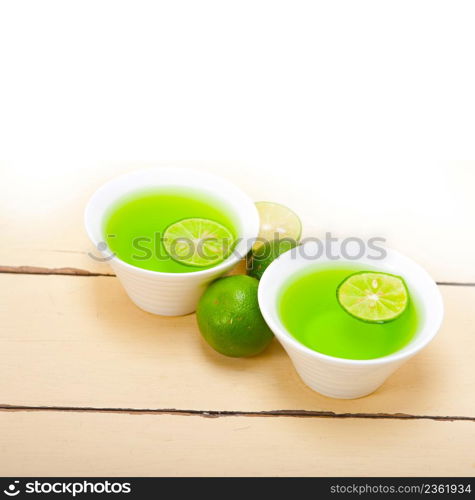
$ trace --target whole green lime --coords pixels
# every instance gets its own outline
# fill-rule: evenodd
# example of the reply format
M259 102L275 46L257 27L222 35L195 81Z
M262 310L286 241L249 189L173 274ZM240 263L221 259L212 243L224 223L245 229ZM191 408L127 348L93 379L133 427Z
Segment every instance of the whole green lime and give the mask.
M279 256L297 245L297 241L289 238L284 238L282 239L277 239L266 242L257 248L252 250L247 259L247 267L248 269L247 274L250 276L260 280L264 272L271 263Z
M266 348L273 338L273 334L265 322L260 311L257 298L258 282L255 278L243 275L238 275L221 278L211 284L200 299L197 310L197 319L200 332L209 345L221 354L233 357L246 357L258 354Z

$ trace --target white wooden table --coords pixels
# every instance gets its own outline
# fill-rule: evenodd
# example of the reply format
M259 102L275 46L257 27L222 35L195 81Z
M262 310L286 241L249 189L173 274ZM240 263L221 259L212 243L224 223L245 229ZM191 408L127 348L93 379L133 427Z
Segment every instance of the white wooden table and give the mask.
M129 301L109 267L88 257L92 250L82 227L82 209L93 190L110 177L146 165L101 163L80 166L56 163L35 165L0 162L0 454L0 469L3 475L334 475L474 475L475 471L475 228L475 163L452 163L433 165L430 171L402 167L394 182L382 182L373 171L343 171L324 165L285 167L225 162L175 163L216 172L244 188L256 200L275 200L293 207L302 217L306 235L322 236L327 230L338 236L384 236L390 244L421 262L439 282L447 313L438 339L396 373L373 395L354 401L332 400L309 390L300 380L276 340L263 355L250 359L230 359L213 352L199 337L194 316L163 318L144 313Z

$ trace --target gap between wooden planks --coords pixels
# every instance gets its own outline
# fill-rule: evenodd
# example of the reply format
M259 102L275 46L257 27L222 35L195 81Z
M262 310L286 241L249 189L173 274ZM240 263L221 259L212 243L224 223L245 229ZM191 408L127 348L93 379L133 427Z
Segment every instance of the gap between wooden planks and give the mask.
M176 330L196 331L193 316L172 319L153 317L135 308L125 296L116 280L100 277L102 293L95 293L95 285L76 279L77 273L61 272L67 276L8 276L10 270L2 277L11 283L1 288L5 295L3 302L10 305L13 312L22 301L30 309L17 317L4 318L7 336L0 334L2 353L6 358L2 364L4 375L0 384L3 408L102 411L133 411L172 412L210 416L238 415L247 416L280 416L384 418L407 419L474 420L471 399L458 394L463 388L453 382L458 379L464 382L467 389L473 386L473 374L469 360L458 359L456 364L442 347L439 367L435 356L429 357L429 366L439 378L435 382L447 382L439 372L443 369L450 384L440 386L421 383L419 358L424 359L424 353L410 362L412 367L405 366L375 394L361 400L349 401L332 400L316 394L300 382L279 346L273 345L269 353L253 360L228 360L205 347L196 333L186 338ZM130 327L130 314L138 320L134 325L138 331L146 334L157 357L142 359L142 364L136 359L123 359L123 363L111 363L105 344L109 343L112 354L122 347L112 337L105 343L102 334L103 327L109 327L98 314L98 307L106 314L125 309L128 320L115 325L119 331ZM475 290L459 288L444 292L449 298L450 311L456 320L450 322L457 335L473 336L470 330L472 316L469 304L475 297ZM266 389L275 389L275 385L287 386L288 394L265 394ZM120 383L121 391L111 389L111 380L100 371L101 367ZM82 330L68 324L68 317L82 319ZM81 290L77 302L65 300L72 290ZM228 388L237 384L248 393L229 394ZM84 347L83 356L78 358L70 349L71 345ZM95 375L84 370L84 361L94 363ZM143 374L127 376L126 363ZM128 348L135 341L134 332L124 339ZM99 302L95 305L85 299L92 291ZM33 274L48 274L35 268L23 268ZM159 381L164 397L153 393ZM187 355L186 373L180 356L182 352ZM37 328L36 335L24 336L32 327ZM94 348L98 341L105 346L99 353ZM29 384L33 370L37 372L33 386ZM211 395L200 389L200 385L211 388ZM469 316L459 317L456 306ZM156 328L157 336L149 337L151 328ZM143 344L143 335L137 334L136 341ZM53 343L43 337L57 336ZM22 368L25 356L30 362ZM155 369L159 361L164 370ZM59 366L50 365L53 357ZM26 280L18 289L18 280ZM10 308L1 310L7 316ZM256 389L253 377L259 381ZM72 327L73 335L66 334ZM470 348L461 350L469 354ZM56 328L48 328L55 322Z
M79 412L98 413L103 413L139 415L145 414L156 415L168 415L195 416L207 418L240 417L291 417L314 418L362 419L374 419L417 420L451 421L471 421L475 422L475 417L423 415L372 413L339 413L328 411L294 410L245 411L203 410L171 409L124 408L75 407L43 406L17 406L4 404L0 406L0 411L21 412L35 411L40 412L58 412L75 413Z
M52 275L79 276L96 277L117 277L113 272L95 272L77 268L69 267L64 267L52 268L33 266L0 266L0 273L11 274L29 274ZM441 281L436 283L441 286L475 286L475 283L467 282Z

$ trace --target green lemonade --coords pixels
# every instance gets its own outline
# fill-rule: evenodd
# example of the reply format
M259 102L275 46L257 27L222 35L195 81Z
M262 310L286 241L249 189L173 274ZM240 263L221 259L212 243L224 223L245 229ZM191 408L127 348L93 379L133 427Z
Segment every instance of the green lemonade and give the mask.
M353 273L369 269L349 265L343 266L335 265L330 267L311 269L289 279L280 293L278 308L281 321L287 330L301 343L311 349L330 356L356 360L374 359L394 353L408 344L416 334L421 320L421 316L414 301L410 299L406 309L398 319L384 323L367 323L351 316L339 305L337 298L337 289L341 282Z
M166 187L139 191L135 192L120 199L111 207L106 215L103 230L109 250L126 263L145 269L162 272L177 273L194 272L213 267L215 264L199 267L189 266L170 258L163 245L162 237L168 226L181 220L191 218L200 218L212 220L219 223L228 228L235 238L237 237L236 225L231 211L224 202L207 194L195 190L178 187Z

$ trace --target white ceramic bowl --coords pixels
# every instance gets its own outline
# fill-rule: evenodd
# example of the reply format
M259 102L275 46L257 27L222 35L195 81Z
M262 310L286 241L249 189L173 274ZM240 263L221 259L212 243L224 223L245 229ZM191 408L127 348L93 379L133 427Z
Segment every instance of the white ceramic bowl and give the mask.
M170 316L183 315L193 312L202 293L210 282L231 270L249 251L258 234L259 226L259 215L252 200L239 189L227 181L211 174L184 168L150 168L123 175L108 182L97 190L90 199L85 210L85 226L89 237L96 248L100 248L100 243L106 240L103 232L104 218L109 207L121 197L130 193L147 188L170 186L190 188L209 194L226 206L234 217L239 241L233 253L224 261L213 268L187 273L172 273L158 272L135 267L114 256L109 262L132 301L143 310L156 314ZM111 253L104 249L103 256L108 258Z
M422 314L421 326L412 341L402 349L388 356L369 360L353 360L338 358L322 354L308 348L296 340L283 325L278 314L278 301L282 286L290 277L307 268L327 267L335 262L324 256L318 258L311 258L312 250L305 252L305 244L302 251L288 251L275 260L265 271L260 282L258 294L260 308L267 323L292 360L295 368L302 379L310 388L324 395L335 398L350 399L365 396L376 390L396 369L426 346L437 334L443 318L443 303L438 287L426 271L410 259L393 250L388 249L386 258L376 261L364 257L356 261L343 258L337 261L337 265L345 262L362 265L369 270L379 270L402 276L406 281L410 290L416 295L417 302Z

